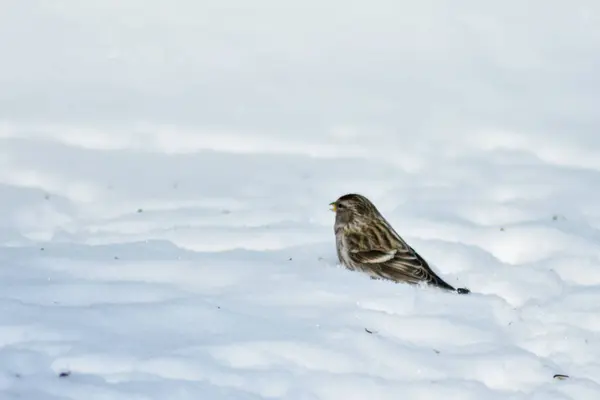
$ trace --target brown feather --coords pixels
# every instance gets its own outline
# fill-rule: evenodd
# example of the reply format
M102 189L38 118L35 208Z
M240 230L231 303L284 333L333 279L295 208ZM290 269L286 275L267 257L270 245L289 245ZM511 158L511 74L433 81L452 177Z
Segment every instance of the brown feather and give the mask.
M335 229L338 256L341 263L350 269L364 271L373 277L414 284L425 282L449 290L456 290L437 275L420 255L401 238L370 201L363 196L352 194L340 197L336 202L337 210ZM458 289L459 293L467 293L468 289Z

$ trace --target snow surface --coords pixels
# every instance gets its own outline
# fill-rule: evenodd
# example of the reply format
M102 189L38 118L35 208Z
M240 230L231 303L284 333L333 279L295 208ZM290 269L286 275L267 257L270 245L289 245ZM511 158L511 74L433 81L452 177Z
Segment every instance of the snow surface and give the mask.
M0 16L0 399L38 400L339 399L549 400L600 399L600 4L597 0L563 1L322 1L152 0L8 1ZM452 284L472 289L470 297L372 280L337 266L329 202L350 191L368 195L397 229Z

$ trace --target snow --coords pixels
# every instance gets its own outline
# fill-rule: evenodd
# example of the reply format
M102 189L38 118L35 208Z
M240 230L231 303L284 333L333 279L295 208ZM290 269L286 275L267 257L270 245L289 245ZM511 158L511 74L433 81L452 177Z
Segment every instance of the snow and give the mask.
M600 122L597 106L600 102L600 5L595 1L441 1L313 1L296 2L221 0L47 2L8 2L0 15L0 387L0 400L126 400L249 399L336 400L340 399L579 400L600 398ZM373 280L337 265L330 202L349 191L368 195L397 230L450 283L473 291L467 296Z

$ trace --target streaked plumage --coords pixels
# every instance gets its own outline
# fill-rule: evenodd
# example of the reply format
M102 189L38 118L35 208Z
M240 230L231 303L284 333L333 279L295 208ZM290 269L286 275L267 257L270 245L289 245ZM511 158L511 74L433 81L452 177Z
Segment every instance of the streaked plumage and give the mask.
M357 270L369 274L372 278L417 284L422 282L448 290L455 291L462 294L469 293L468 289L456 289L447 283L436 274L422 257L400 237L372 203L364 196L357 194L346 194L331 204L332 210L336 212L335 229L337 254L341 264L351 270Z

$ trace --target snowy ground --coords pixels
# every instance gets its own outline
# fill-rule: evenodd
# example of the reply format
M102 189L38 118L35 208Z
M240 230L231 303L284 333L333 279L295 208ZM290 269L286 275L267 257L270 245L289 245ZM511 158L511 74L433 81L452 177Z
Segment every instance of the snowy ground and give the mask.
M343 399L548 400L600 399L600 74L600 5L595 1L478 2L473 0L409 2L338 2L214 1L13 1L6 3L0 19L0 399L51 400ZM470 297L377 281L337 267L329 202L348 191L368 195L397 229L448 282L472 289ZM567 374L571 379L555 380L554 374Z

